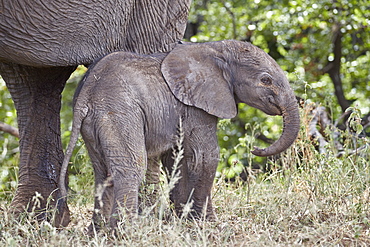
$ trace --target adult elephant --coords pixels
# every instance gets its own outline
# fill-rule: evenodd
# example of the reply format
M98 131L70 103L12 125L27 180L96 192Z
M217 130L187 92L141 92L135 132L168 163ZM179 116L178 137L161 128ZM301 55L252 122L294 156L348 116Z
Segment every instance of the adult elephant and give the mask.
M14 101L17 112L20 135L20 156L18 189L10 207L15 213L36 207L40 211L39 218L46 219L47 213L48 198L52 199L50 205L54 205L58 197L56 193L60 168L64 156L60 136L60 121L61 93L68 78L78 65L91 63L96 59L116 50L131 51L139 54L169 51L182 37L184 33L191 0L100 0L95 1L85 0L0 0L0 73L5 81ZM67 206L65 211L56 213L55 225L67 225L69 221L69 211ZM36 204L32 199L38 191L41 204Z

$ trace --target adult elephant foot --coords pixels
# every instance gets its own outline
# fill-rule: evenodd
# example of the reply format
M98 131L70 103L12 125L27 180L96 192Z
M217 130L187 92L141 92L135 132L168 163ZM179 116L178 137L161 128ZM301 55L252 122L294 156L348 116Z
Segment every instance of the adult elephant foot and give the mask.
M63 226L67 226L70 221L70 214L68 206L65 202L56 209L57 189L54 183L44 186L47 181L43 181L39 183L44 185L40 186L33 184L18 184L17 192L10 206L10 213L16 216L16 217L23 213L27 211L32 212L36 219L40 221L45 220L52 222L56 227Z
M60 134L60 123L61 93L67 80L76 67L65 67L37 68L26 66L0 63L0 72L10 92L16 107L18 124L20 135L20 153L19 176L18 187L14 198L10 206L11 210L16 214L26 211L34 211L40 220L46 220L53 221L55 226L67 225L69 221L69 211L67 205L63 205L59 207L59 211L55 212L55 206L58 200L58 193L57 188L60 169L63 158L63 153Z

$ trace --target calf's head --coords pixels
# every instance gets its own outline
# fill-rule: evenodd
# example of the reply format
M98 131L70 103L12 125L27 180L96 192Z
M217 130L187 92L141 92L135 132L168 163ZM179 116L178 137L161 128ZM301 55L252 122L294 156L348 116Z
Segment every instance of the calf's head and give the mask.
M237 113L236 103L244 103L261 110L270 115L282 115L284 123L282 136L274 143L265 149L255 148L252 153L259 156L268 156L280 153L288 148L297 137L299 129L299 115L298 106L293 92L283 71L271 57L262 50L249 43L229 40L229 41L212 42L200 44L179 44L167 56L164 60L161 67L162 73L174 96L184 104L197 107L215 116L222 118L234 118Z

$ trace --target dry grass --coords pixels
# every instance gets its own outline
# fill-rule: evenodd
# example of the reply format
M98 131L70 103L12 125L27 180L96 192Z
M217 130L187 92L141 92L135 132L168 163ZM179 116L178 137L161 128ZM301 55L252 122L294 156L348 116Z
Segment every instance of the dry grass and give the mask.
M325 164L313 169L302 168L274 172L268 175L261 175L254 177L250 177L248 182L240 181L233 183L228 183L221 179L217 181L214 187L214 199L218 220L214 222L209 222L201 220L187 220L173 216L169 205L165 205L164 220L160 220L158 216L145 212L133 221L125 221L120 224L117 236L113 236L108 232L102 232L92 237L86 236L85 229L90 221L92 205L75 205L70 208L73 213L72 223L66 228L59 231L46 222L38 223L26 218L21 222L15 221L5 211L1 211L0 235L1 239L0 245L5 246L108 246L264 246L292 246L296 245L317 246L366 246L370 244L369 199L369 168L363 173L364 177L343 168L329 164ZM334 178L333 172L337 174Z
M318 154L307 140L305 128L302 127L299 140L283 156L279 163L271 163L271 170L268 174L250 170L247 181L227 182L224 178L220 178L215 182L213 194L214 206L219 219L213 222L201 220L190 220L174 216L168 200L168 184L164 182L155 209L145 208L142 214L132 221L124 220L120 223L117 235L113 235L108 231L103 231L93 236L87 236L85 229L90 223L92 204L86 202L86 197L92 197L92 189L74 197L70 202L72 214L72 221L68 227L63 229L56 229L46 222L35 222L29 214L20 220L15 220L7 212L8 202L0 202L0 246L294 246L298 245L309 246L370 246L370 174L369 151L365 150L357 154L350 154L337 158L329 146L327 154ZM368 139L356 140L368 144Z

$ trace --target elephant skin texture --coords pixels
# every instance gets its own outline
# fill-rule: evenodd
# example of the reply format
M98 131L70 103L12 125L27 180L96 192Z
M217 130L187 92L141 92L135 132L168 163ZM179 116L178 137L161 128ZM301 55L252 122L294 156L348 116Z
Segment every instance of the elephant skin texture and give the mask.
M66 199L65 176L71 155L80 131L84 140L94 167L96 192L106 189L95 200L93 222L99 226L101 220L108 222L111 227L115 227L119 218L121 206L125 208L130 215L138 213L138 188L146 176L146 182L158 182L160 162L171 175L173 167L172 151L175 147L180 124L184 137L182 145L184 154L178 168L180 178L172 191L170 196L178 215L182 215L182 206L192 201L192 215L198 217L215 218L212 203L211 190L219 159L219 147L217 141L216 130L218 118L232 118L237 115L237 103L244 103L261 110L270 115L282 115L284 120L284 129L282 135L276 142L266 149L257 148L252 152L261 156L274 155L287 149L296 139L300 126L298 106L294 94L284 73L275 61L262 50L246 42L228 40L201 44L186 43L177 45L171 52L151 55L142 55L125 52L117 52L107 55L95 64L81 82L75 95L74 116L71 138L62 167L59 185L62 197ZM109 179L109 186L103 187Z
M0 74L5 81L16 107L20 134L20 158L18 187L14 198L9 208L15 214L36 209L40 220L46 219L54 213L47 214L55 205L58 198L58 184L60 168L64 158L60 134L60 119L61 93L68 78L78 65L88 65L107 54L117 51L129 51L141 54L170 51L184 35L191 0L95 0L0 0ZM67 225L69 221L69 211L66 205L63 211L56 212L54 226ZM31 198L40 193L39 204Z

